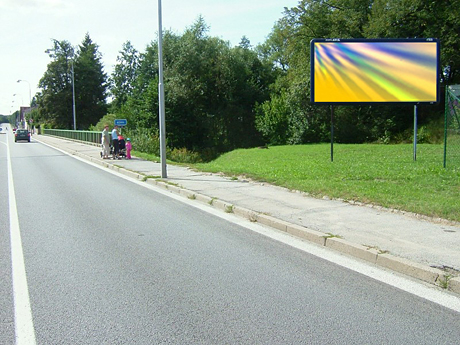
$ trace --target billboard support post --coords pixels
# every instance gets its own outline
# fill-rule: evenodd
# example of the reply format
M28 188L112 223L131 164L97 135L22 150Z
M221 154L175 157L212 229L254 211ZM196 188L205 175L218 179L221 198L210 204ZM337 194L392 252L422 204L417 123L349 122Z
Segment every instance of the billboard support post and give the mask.
M444 126L444 152L443 163L443 167L446 168L447 148L447 131L448 115L447 117L449 106L448 108L449 102L449 88L450 87L446 86L445 95L445 107Z
M311 40L310 47L310 101L314 104L336 105L389 104L407 104L414 105L414 162L416 158L417 132L417 110L418 104L434 104L439 103L440 88L440 51L439 40L435 38L379 39L346 39L336 38L328 39L320 38ZM331 162L333 159L333 123L334 111L331 106Z
M333 162L333 153L334 135L334 107L335 106L331 105L331 162Z
M413 152L413 160L416 161L417 143L417 132L418 128L417 128L418 110L417 105L414 105L414 133Z

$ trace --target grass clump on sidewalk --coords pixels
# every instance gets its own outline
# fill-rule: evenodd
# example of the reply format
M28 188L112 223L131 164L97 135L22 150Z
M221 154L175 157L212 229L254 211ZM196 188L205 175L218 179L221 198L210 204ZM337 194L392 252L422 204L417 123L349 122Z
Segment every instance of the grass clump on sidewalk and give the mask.
M243 175L260 181L264 181L294 190L299 190L317 197L325 196L373 204L460 222L460 168L443 168L443 145L418 144L417 149L417 160L413 161L413 146L409 144L391 145L356 144L350 145L334 144L334 162L331 161L329 144L316 144L314 145L284 146L271 147L267 149L241 149L230 152L209 163L196 164L195 167L203 171L220 172L230 175Z

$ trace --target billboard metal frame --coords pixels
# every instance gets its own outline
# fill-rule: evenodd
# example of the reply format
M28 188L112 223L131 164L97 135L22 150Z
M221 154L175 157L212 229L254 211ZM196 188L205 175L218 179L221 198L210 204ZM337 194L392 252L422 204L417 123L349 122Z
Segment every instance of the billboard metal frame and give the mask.
M437 104L440 100L440 47L439 40L434 38L390 39L335 39L313 39L310 44L311 62L311 102L315 104L343 105L366 104ZM372 100L362 101L334 100L333 96L328 100L324 101L315 99L317 91L315 73L319 72L316 66L321 63L322 68L321 72L332 73L338 73L333 69L338 66L343 77L351 83L342 82L343 87L351 87L358 91L362 90L349 75L359 73L367 77L368 75L365 69L369 71L369 84L365 85L365 81L359 80L369 91L377 93L380 91L372 88L379 84L374 82L377 78L383 82L378 87L384 90L385 85L389 80L397 83L401 75L385 74L389 70L408 74L409 79L412 75L416 78L423 72L428 70L430 76L435 78L434 85L430 85L431 88L435 87L435 97L427 101L414 96L413 100L408 101L388 100ZM415 50L400 52L394 48L396 44L404 47L401 43L409 44L406 48L413 43L426 43L436 45L436 53L434 65L432 56L428 62L426 57ZM316 51L321 45L336 48L340 56L334 56L332 52L327 52L328 63L324 62ZM367 44L362 47L375 47L384 49L373 51L365 51L361 56L361 51L349 49L354 43ZM410 93L412 90L410 85L405 86L401 80L400 86ZM415 63L420 61L427 64L419 66ZM414 88L419 86L424 83L414 83ZM339 90L340 86L330 84ZM402 66L395 66L400 62ZM413 68L408 69L407 65ZM385 49L387 44L389 49Z

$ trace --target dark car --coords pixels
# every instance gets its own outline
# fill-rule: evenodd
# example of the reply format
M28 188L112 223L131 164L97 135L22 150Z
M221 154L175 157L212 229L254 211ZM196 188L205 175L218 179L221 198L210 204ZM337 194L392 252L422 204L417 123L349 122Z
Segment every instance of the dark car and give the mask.
M29 142L30 142L30 133L28 130L22 129L17 129L15 135L15 142L19 141L20 140L25 140Z

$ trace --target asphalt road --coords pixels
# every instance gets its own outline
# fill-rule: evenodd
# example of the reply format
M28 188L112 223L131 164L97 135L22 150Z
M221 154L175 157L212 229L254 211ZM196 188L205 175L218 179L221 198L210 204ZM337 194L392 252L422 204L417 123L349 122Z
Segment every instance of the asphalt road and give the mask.
M93 166L38 143L14 143L11 136L0 134L0 344L14 344L16 323L18 339L35 338L36 344L457 344L460 337L460 317L459 313L261 235L246 228ZM13 180L31 315L30 327L19 327L17 323L27 323L28 319L14 314L16 294L13 275L14 247L11 223L15 215L8 187ZM13 179L8 179L9 162Z

